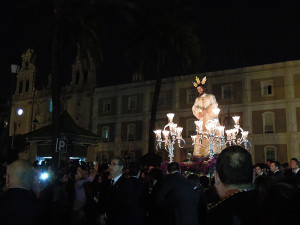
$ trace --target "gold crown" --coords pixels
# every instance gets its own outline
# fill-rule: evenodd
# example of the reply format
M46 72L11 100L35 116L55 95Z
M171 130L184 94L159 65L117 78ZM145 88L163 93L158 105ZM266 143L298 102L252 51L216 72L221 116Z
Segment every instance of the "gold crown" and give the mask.
M206 75L200 82L200 79L196 76L195 80L197 81L195 82L193 82L194 87L198 87L199 83L200 84L204 85L207 79L206 80Z

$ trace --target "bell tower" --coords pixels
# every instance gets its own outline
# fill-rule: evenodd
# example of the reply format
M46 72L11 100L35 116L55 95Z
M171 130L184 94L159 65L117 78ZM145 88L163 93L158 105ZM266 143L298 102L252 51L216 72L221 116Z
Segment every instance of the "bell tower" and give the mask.
M32 49L28 49L27 51L22 54L22 65L20 70L18 74L17 75L17 79L15 95L21 95L24 93L33 93L34 90L35 78L36 69L34 63L35 59L34 55L34 51Z

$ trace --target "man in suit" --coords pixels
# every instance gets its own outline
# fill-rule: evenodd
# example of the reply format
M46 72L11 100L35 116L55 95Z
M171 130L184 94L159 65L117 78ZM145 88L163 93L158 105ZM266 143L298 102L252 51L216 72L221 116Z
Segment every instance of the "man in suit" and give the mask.
M148 195L145 183L139 178L141 171L140 165L137 163L130 163L129 168L129 178L125 180L122 186L123 200L122 202L123 206L120 213L122 220L122 224L131 225L143 225L145 220L146 212L146 202Z
M194 225L198 224L197 205L198 207L198 198L191 183L182 175L180 173L180 168L178 163L173 162L168 165L168 174L163 181L160 189L158 192L155 200L159 207L165 212L165 217L161 219L164 221L166 225Z
M124 207L124 201L125 199L122 188L124 183L126 179L124 175L123 176L123 171L125 167L125 162L122 158L118 157L114 157L111 161L108 168L111 178L104 183L104 191L100 198L99 202L100 206L101 212L100 220L103 225L105 219L106 221L106 225L116 225L116 224L120 225L124 223L122 216L121 218L121 213Z
M227 225L238 224L247 225L258 224L260 216L257 212L260 212L257 202L258 198L255 192L252 191L253 169L251 156L249 152L239 146L230 146L222 151L218 157L216 163L216 169L214 173L215 179L215 185L217 192L220 197L220 201L211 206L208 211L208 224L215 225Z
M270 166L270 171L272 172L271 176L273 176L279 181L283 181L285 177L282 171L280 171L280 163L277 161L273 161Z
M36 197L30 190L33 180L33 170L30 163L24 160L17 160L10 164L7 169L6 178L6 184L7 190L5 194L1 197L0 202L0 223L3 225L9 224L20 225L18 224L30 225L43 224L42 221L43 212L41 203Z
M284 174L287 182L293 185L300 187L300 169L299 167L300 163L297 158L292 158L290 162L290 169L286 170L286 172Z

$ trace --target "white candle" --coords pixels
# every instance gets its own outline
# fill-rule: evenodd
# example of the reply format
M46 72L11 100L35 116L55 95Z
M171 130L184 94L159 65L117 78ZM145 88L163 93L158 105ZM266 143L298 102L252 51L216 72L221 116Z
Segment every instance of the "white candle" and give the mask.
M172 113L168 113L167 116L170 124L171 123L173 122L174 115L176 114Z
M197 136L197 135L191 135L191 137L193 141L194 144Z
M165 130L162 132L165 138L168 139L169 131Z
M177 136L180 137L181 137L183 128L181 127L177 127L176 130Z
M236 125L240 123L239 122L240 117L239 116L235 116L233 117L232 117Z
M216 116L217 118L220 111L220 109L219 108L215 108L212 110L213 112Z
M154 132L156 136L156 139L161 139L161 130L155 130Z
M196 126L197 132L201 132L203 128L203 121L198 121L200 120L194 122Z

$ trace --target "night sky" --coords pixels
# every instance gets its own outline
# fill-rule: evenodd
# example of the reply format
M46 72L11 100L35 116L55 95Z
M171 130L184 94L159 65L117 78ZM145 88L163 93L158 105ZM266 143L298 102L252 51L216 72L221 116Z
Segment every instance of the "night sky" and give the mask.
M235 1L213 0L202 1L198 0L186 0L193 8L191 16L198 27L197 33L205 48L205 52L207 59L200 72L213 71L248 66L258 65L283 61L300 59L300 8L296 5L295 1L280 1L281 5L276 1ZM10 64L21 64L21 54L26 48L26 41L22 42L22 36L28 32L17 23L20 19L14 10L13 4L16 0L1 0L0 19L1 23L0 48L0 67L1 85L0 89L1 99L9 98L9 90ZM101 73L109 73L116 76L122 74L123 77L122 82L126 82L131 75L122 54L124 50L124 43L119 42L104 53L104 60L101 67ZM113 33L112 37L117 37L119 30L114 28L113 20L110 32ZM103 80L103 84L111 84L110 79ZM111 43L117 42L114 38L109 38Z

